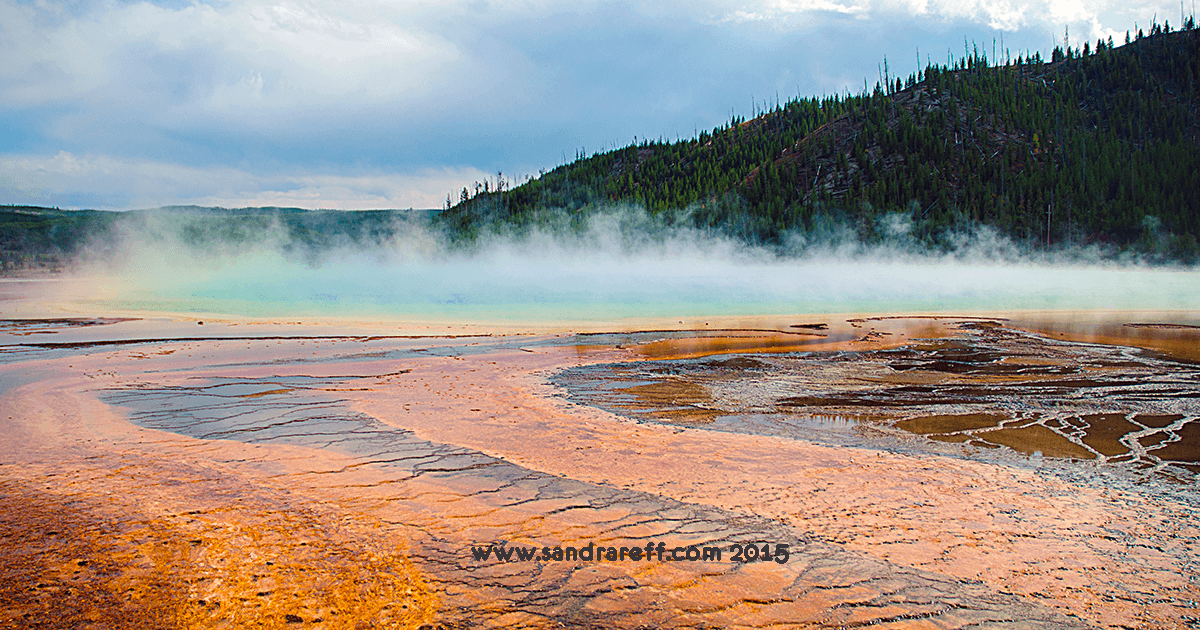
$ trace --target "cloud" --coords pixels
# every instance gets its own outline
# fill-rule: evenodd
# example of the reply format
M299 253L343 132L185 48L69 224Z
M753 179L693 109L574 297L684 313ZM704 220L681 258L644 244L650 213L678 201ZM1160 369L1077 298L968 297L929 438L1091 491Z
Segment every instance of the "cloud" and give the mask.
M764 100L861 90L864 77L874 84L877 64L886 56L897 73L911 72L916 48L922 57L968 38L983 42L1002 29L1009 47L1045 50L1069 27L1072 39L1106 37L1175 10L1169 3L1131 5L1113 0L626 0L459 0L431 3L414 0L230 0L148 1L0 0L0 148L4 188L24 200L117 208L200 199L307 204L440 206L445 193L482 178L482 172L532 173L576 152L625 145L635 136L674 139L727 122L732 108L744 116Z
M177 204L212 205L230 207L255 206L289 206L311 208L365 209L372 208L435 208L443 206L446 193L466 182L487 177L482 171L469 167L423 169L415 172L395 173L368 171L346 174L315 173L281 174L258 173L226 166L205 167L120 158L104 155L75 155L64 151L52 156L0 156L0 194L18 203L111 209L141 208Z
M616 16L665 31L696 25L761 22L775 29L809 31L824 27L823 20L853 19L884 23L900 19L966 21L1008 31L1031 28L1059 33L1068 22L1083 36L1115 26L1125 27L1129 13L1169 15L1170 4L1129 6L1112 0L783 0L632 3L464 0L433 5L416 1L253 0L157 4L148 2L72 3L50 0L34 3L0 0L0 53L6 61L0 71L0 106L11 108L51 107L126 112L147 125L174 132L226 125L274 135L316 119L347 118L389 110L400 116L494 116L518 112L555 89L545 61L533 59L542 41L555 41L554 25L594 17L593 31L618 35L625 25L607 21ZM654 45L647 40L624 51L630 58ZM65 126L60 133L81 133L78 127ZM536 23L541 33L522 27ZM609 57L612 51L592 50Z
M467 1L430 4L412 1L256 0L161 5L148 2L77 4L51 0L34 3L0 0L0 105L8 108L65 107L138 112L144 123L174 130L233 123L239 127L281 129L302 120L390 108L399 115L453 113L465 116L519 110L555 87L540 82L547 65L534 59L542 41L555 41L554 25L595 17L590 27L598 33L620 34L624 25L607 22L615 16L667 32L692 25L763 22L776 29L810 31L825 27L823 20L865 20L886 25L899 20L965 21L1009 32L1027 28L1060 33L1064 24L1077 27L1081 36L1094 36L1158 14L1162 20L1175 9L1167 1L1133 5L1115 0L785 0L634 3ZM627 48L631 57L654 44L648 41ZM542 33L522 27L536 23ZM592 50L605 57L613 51Z
M1125 28L1134 20L1148 21L1157 13L1161 22L1179 8L1167 2L1145 2L1136 4L1115 0L774 0L761 0L757 2L737 2L721 3L716 11L724 20L736 22L755 21L770 21L778 28L794 28L806 26L814 16L821 14L839 14L853 16L861 20L892 20L898 18L922 18L947 22L964 21L986 26L992 29L1011 32L1026 29L1035 29L1058 33L1067 25L1086 27L1078 31L1078 36L1095 38L1112 34L1114 27Z
M150 3L102 4L70 15L54 4L3 5L6 88L0 89L0 99L11 105L32 105L74 99L103 102L110 106L137 106L130 97L153 96L174 106L168 114L223 111L231 107L255 107L268 112L303 107L390 102L416 98L438 89L467 64L456 44L425 28L402 9L383 4L352 5L330 2L272 2L252 1L162 7Z

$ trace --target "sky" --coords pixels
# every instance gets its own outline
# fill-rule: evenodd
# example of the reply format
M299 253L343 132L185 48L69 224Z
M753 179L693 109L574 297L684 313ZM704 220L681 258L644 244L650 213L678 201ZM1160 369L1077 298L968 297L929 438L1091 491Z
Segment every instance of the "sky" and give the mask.
M440 2L397 0L242 0L141 2L70 0L0 0L0 203L126 210L179 204L357 209L440 207L448 194L488 177L520 180L583 155L627 145L637 139L684 139L788 98L861 91L865 82L874 87L885 59L892 75L906 76L928 60L940 64L975 44L981 51L1040 52L1044 57L1065 38L1073 46L1111 36L1118 45L1135 25L1147 30L1153 18L1178 26L1181 6L1168 0L668 0L657 2L475 0Z

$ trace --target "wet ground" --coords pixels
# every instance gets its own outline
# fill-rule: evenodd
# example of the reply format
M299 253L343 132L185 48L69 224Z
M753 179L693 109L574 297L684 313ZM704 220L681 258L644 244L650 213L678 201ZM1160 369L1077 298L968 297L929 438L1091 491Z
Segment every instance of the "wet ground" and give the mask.
M1191 464L1197 385L1195 365L1139 349L1074 343L1022 332L985 317L944 320L801 322L797 325L577 335L442 337L302 335L146 339L127 321L13 323L0 362L0 415L8 424L0 439L0 581L6 625L21 627L350 627L362 623L406 627L774 627L1189 627L1197 617L1199 516ZM479 560L471 547L640 546L656 543L725 549L714 562ZM734 561L732 544L788 548L787 561Z
M989 459L1011 454L1102 463L1124 470L1192 484L1200 467L1200 364L1139 348L1063 341L1007 327L1000 321L959 320L954 336L881 349L719 354L700 358L583 366L562 372L553 381L570 392L570 399L642 420L850 445L947 453ZM915 434L925 440L904 439Z
M374 499L387 502L389 511L405 514L405 523L395 523L405 540L416 542L413 556L435 582L446 606L445 622L467 626L569 624L576 627L723 627L732 623L755 626L785 624L831 627L892 622L911 616L933 618L950 627L1022 619L1034 626L1058 627L1069 622L1016 599L967 583L900 567L812 540L770 519L678 501L668 497L545 474L469 449L428 441L347 408L343 400L321 394L404 377L400 374L323 378L217 379L193 386L112 391L103 400L132 411L128 419L139 425L205 439L305 446L349 455L386 481L387 489ZM724 548L726 562L642 565L631 563L494 564L479 561L467 552L469 546L525 544L538 547L572 543L582 548L587 543L640 547L661 541L683 546ZM788 545L787 563L731 563L730 544ZM438 495L433 505L422 497L430 493Z

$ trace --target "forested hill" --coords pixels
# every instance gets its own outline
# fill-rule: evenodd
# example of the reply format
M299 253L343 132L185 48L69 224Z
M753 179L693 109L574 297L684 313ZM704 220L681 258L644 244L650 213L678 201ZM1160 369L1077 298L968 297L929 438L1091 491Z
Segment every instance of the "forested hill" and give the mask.
M1054 51L1051 59L1016 57L997 63L979 49L947 66L933 66L905 78L887 76L871 93L790 100L746 121L735 117L727 125L675 143L648 141L585 157L512 187L501 178L459 192L440 219L455 233L468 236L489 225L531 225L567 211L577 215L613 204L635 204L661 216L763 243L779 242L790 232L812 233L835 225L852 228L865 243L880 239L884 227L902 218L914 239L937 249L955 233L986 224L1028 246L1051 247L1105 243L1114 251L1135 251L1165 260L1195 262L1200 251L1200 34L1191 18L1180 32L1159 24L1117 46L1110 39Z

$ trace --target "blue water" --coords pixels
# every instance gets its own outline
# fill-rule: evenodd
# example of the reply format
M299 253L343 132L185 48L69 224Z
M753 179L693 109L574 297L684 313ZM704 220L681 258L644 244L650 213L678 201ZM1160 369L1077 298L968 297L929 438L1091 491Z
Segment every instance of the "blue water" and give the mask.
M303 316L368 316L475 321L601 321L614 319L814 313L958 312L1033 309L1091 310L1104 309L1200 310L1200 272L1193 270L1111 266L971 263L929 259L898 262L863 260L785 260L708 251L630 255L558 252L496 252L468 256L391 260L367 257L348 257L313 266L274 255L189 265L130 266L117 280L118 292L99 303L107 307L135 310L218 313L254 317Z

